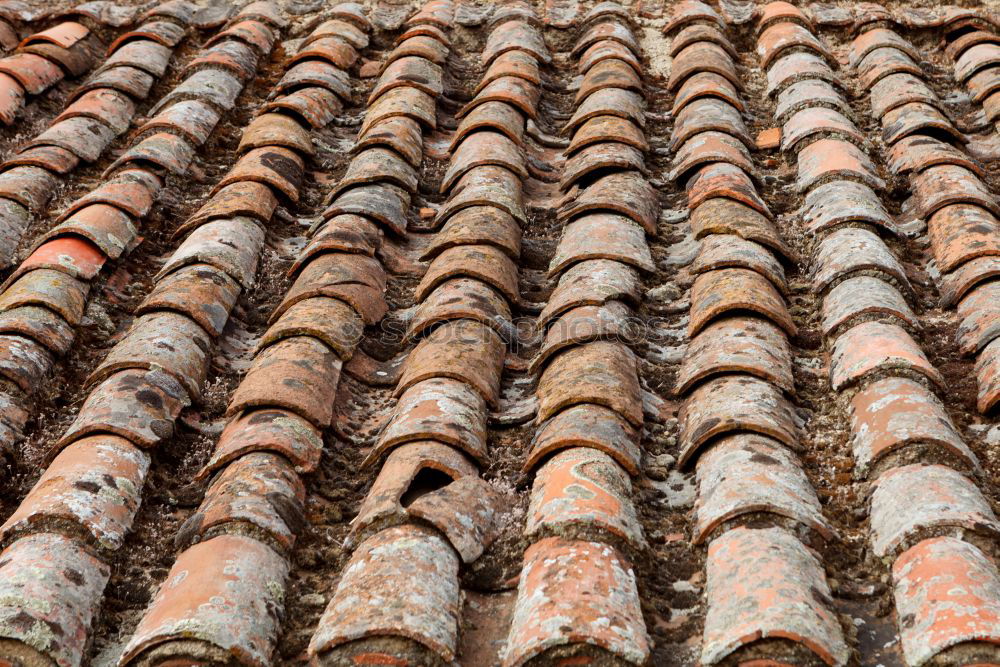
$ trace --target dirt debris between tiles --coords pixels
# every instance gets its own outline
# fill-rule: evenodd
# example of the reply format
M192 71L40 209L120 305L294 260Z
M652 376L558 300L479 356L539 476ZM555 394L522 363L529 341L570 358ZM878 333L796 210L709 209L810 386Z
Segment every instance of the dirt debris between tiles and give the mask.
M328 2L309 0L40 3L0 0L0 522L0 660L15 665L804 665L959 665L1000 663L1000 474L1000 281L1000 8L991 2L769 3L741 0Z

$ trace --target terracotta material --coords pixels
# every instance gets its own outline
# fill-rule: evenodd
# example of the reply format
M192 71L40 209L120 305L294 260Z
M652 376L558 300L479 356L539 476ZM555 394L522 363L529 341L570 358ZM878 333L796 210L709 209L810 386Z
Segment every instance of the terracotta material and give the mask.
M792 405L774 385L754 377L738 375L720 377L701 384L689 395L680 412L681 453L678 459L678 466L684 466L699 453L699 448L711 439L727 433L743 431L756 433L774 438L792 449L799 449L798 431Z
M828 665L846 665L850 654L832 605L833 601L821 564L796 537L781 528L751 529L741 527L726 532L709 546L708 555L706 592L708 604L700 662L707 665L716 664L738 649L761 639L780 638L801 644Z
M917 344L907 332L897 325L878 322L863 322L842 333L835 341L831 355L830 385L837 390L856 383L869 374L899 370L922 375L933 383L943 387L944 379L938 370L931 365Z
M618 659L633 664L642 664L649 658L650 644L642 619L633 569L613 547L596 542L550 537L534 543L525 553L511 627L503 657L505 667L519 666L554 649L560 649L560 655L594 655L591 651L608 660ZM561 619L557 625L548 621L553 618Z
M280 614L283 607L282 593L290 565L269 547L252 538L236 535L223 535L195 545L181 553L125 648L121 663L134 664L151 651L159 649L168 655L175 650L182 660L185 653L183 643L194 641L216 650L215 659L228 659L259 667L268 664L277 638Z
M737 434L724 437L700 456L696 466L698 489L698 498L695 509L696 520L694 538L695 543L703 543L713 531L726 522L739 521L746 515L749 521L755 513L763 512L790 519L814 531L825 539L834 538L834 531L823 516L819 500L795 455L785 447L769 438L754 434Z
M39 530L44 526L66 522L85 532L89 540L102 549L116 550L122 546L139 506L145 478L150 462L149 455L135 447L123 438L111 435L96 435L78 440L64 449L56 456L25 498L0 529L4 542L9 542L14 536Z

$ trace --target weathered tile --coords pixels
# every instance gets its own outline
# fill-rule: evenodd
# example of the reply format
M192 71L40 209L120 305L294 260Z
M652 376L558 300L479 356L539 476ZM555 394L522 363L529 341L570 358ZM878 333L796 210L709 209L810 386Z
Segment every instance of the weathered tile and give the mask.
M841 327L864 318L881 315L890 315L898 319L901 323L916 329L921 327L920 322L898 290L887 282L872 276L859 275L845 280L835 285L823 299L822 310L822 327L824 335L831 336Z
M486 405L481 395L464 382L448 378L436 378L423 381L411 387L402 395L393 411L388 424L381 434L378 443L365 461L366 466L394 447L410 442L426 440L435 440L454 446L482 463L486 455Z
M839 621L832 608L833 600L821 563L794 535L780 528L754 529L740 527L726 532L710 544L708 551L706 593L707 610L700 662L706 665L715 665L739 649L757 640L774 637L786 638L810 651L828 665L846 666L851 651L844 639ZM773 654L772 658L795 659Z
M74 421L55 445L61 448L88 435L107 433L115 434L127 439L138 447L151 448L173 435L174 423L182 408L190 404L190 400L180 383L172 376L160 370L149 371L134 369L116 373L96 386L88 395Z
M40 528L47 523L71 522L103 549L114 550L121 547L141 500L141 494L149 464L149 455L135 447L125 439L111 435L95 435L74 442L57 455L15 511L0 529L5 542L17 535Z
M856 462L858 475L867 476L872 466L885 457L903 448L928 444L961 461L972 469L979 467L976 458L964 442L939 401L927 388L911 379L890 377L876 381L858 392L851 400L851 416L852 448Z
M695 509L695 522L694 543L703 543L719 526L747 515L746 519L751 521L756 513L766 513L789 519L811 529L826 539L834 538L834 532L822 513L819 499L796 456L772 439L754 434L737 434L724 437L700 456L696 465L698 493Z
M639 275L634 268L612 260L590 260L574 264L562 274L556 288L552 293L547 304L538 317L537 326L544 329L556 317L573 308L586 305L600 305L612 300L618 300L633 304L637 303L641 293Z
M787 339L781 329L764 319L739 315L718 320L705 327L688 345L677 376L676 392L682 396L697 384L714 376L731 373L746 373L769 381L789 393L794 393L794 380L792 374L791 351Z
M840 279L861 272L882 274L909 292L910 287L905 271L902 266L883 241L876 235L870 231L858 228L841 228L827 235L821 242L817 250L814 265L813 285L816 290L823 292Z
M21 538L5 549L0 557L0 599L4 600L0 608L3 629L0 636L17 646L10 655L4 650L4 659L39 661L43 664L72 665L82 664L93 619L99 609L101 596L110 574L109 567L92 555L77 540L53 533L42 533ZM60 628L57 635L49 628Z
M602 405L613 410L638 428L643 423L641 392L639 386L635 355L626 345L615 341L594 341L562 352L555 356L543 370L537 389L539 405L536 420L541 423L566 408L583 403Z
M896 559L892 568L894 595L898 618L912 620L899 626L902 653L909 664L925 664L950 648L960 644L972 649L987 650L991 660L994 652L986 648L1000 642L1000 582L995 565L990 558L976 547L957 538L945 536L922 541Z
M545 656L554 650L565 659L573 660L573 654L592 656L596 650L599 660L618 660L631 664L643 664L649 659L650 643L642 617L634 573L630 565L613 547L597 542L550 537L536 542L526 551L518 585L518 594L503 659L505 665L522 665L539 656ZM560 618L559 624L550 623L551 618Z
M406 337L412 339L421 335L429 328L443 322L462 319L468 319L483 323L493 328L506 340L510 339L514 333L510 308L506 299L490 285L473 278L456 278L445 281L434 288L418 306L408 326Z
M330 426L333 416L333 398L339 379L342 363L324 343L309 336L299 336L279 340L265 348L258 354L230 400L226 415L231 416L252 407L267 407L288 409L306 418L319 427Z
M793 406L777 387L768 382L755 377L740 375L730 375L710 380L698 386L689 396L682 407L680 415L681 452L677 462L680 467L687 465L700 453L700 448L710 440L722 435L735 432L750 432L768 436L795 450L801 449Z
M160 656L175 655L178 660L188 659L191 643L198 645L199 653L217 661L234 660L257 667L268 664L277 639L289 563L268 546L252 538L239 535L220 535L191 547L180 554L126 646L121 660L123 664L136 664L154 650Z
M898 325L871 321L859 324L842 333L834 342L831 358L830 382L833 389L839 390L858 382L870 374L900 372L924 376L934 384L944 387L944 379L940 372L929 362L921 349L908 333Z
M688 326L688 336L693 336L715 319L735 311L752 311L775 323L793 337L797 330L781 295L771 282L755 271L743 268L724 268L699 274L692 286L690 319Z
M428 529L411 525L393 527L378 533L361 544L345 567L333 596L320 620L309 646L309 654L316 661L351 661L351 655L370 655L385 637L409 638L403 653L397 652L391 659L405 661L453 660L457 650L460 603L460 592L458 576L459 560L457 554L443 537ZM393 600L393 604L386 605L384 600Z

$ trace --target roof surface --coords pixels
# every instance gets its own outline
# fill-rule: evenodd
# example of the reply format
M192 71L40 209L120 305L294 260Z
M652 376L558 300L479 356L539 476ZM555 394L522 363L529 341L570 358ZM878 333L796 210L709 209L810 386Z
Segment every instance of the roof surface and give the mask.
M38 4L0 0L0 512L0 663L15 665L685 665L1000 665L1000 573L997 568L1000 370L1000 19L987 7L923 3L649 2L314 1Z

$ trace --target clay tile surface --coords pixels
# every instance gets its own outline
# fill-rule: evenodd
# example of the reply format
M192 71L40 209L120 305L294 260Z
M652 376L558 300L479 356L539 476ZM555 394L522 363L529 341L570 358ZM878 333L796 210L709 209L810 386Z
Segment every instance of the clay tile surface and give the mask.
M897 232L897 227L892 217L882 203L878 194L867 185L853 181L835 180L811 188L806 194L801 212L803 220L813 232L821 232L843 223L860 222L873 224L893 233Z
M460 602L458 575L459 561L456 553L443 537L427 529L409 525L387 528L362 543L346 566L332 598L320 620L309 646L310 655L335 660L339 658L349 660L352 654L370 655L376 653L380 638L397 637L414 640L407 650L409 660L453 660L457 649ZM393 600L390 606L383 600Z
M944 379L941 374L928 360L913 338L898 325L871 321L859 324L842 333L835 341L831 355L831 386L837 390L859 381L869 374L880 372L890 373L895 372L914 373L923 376L935 384L944 386Z
M210 348L210 340L206 330L186 316L170 312L148 314L134 320L131 328L116 344L88 378L87 385L92 385L102 381L116 372L130 368L163 369L178 380L192 398L199 399L207 371L207 355Z
M92 555L77 540L52 533L40 533L16 541L0 554L0 587L3 603L0 607L0 618L3 624L2 638L18 643L18 654L43 664L72 665L82 663L92 621L100 606L101 595L110 573L109 567ZM38 630L51 627L60 628L60 634Z
M677 115L671 139L670 147L674 150L686 141L699 133L712 130L726 133L740 140L747 145L748 149L753 147L753 143L738 111L730 105L720 100L713 98L696 99L682 109Z
M352 523L348 543L353 546L388 526L406 523L412 518L430 518L430 523L444 532L465 562L475 561L495 537L493 526L496 497L478 477L475 466L461 453L446 445L430 441L408 443L391 451ZM449 479L444 485L434 490L419 488L418 474L431 471L441 473ZM481 494L479 498L470 498L465 495L471 491ZM458 522L443 520L449 512ZM469 519L462 528L463 519Z
M796 327L789 314L781 295L773 284L756 271L744 268L723 268L698 274L692 289L692 306L688 329L689 335L693 336L703 329L712 321L734 311L752 311L772 321L792 336L796 335Z
M792 115L807 108L828 108L845 114L849 113L849 107L840 93L828 82L817 79L806 79L792 84L780 92L777 96L775 114L775 120L780 123L786 123Z
M592 213L575 219L566 225L561 239L549 267L549 275L557 275L574 263L592 259L608 259L618 261L646 271L654 271L655 269L643 229L633 221L621 215Z
M78 117L88 117L99 121L105 124L116 134L121 134L128 129L135 111L135 105L129 96L119 91L111 89L98 89L84 93L71 104L53 121L53 125L69 118Z
M694 75L704 72L715 74L725 79L737 89L742 89L742 81L736 71L733 59L723 47L711 42L698 42L684 49L674 57L667 87L672 91L676 91L680 85Z
M787 258L792 256L790 251L769 219L762 214L750 207L728 198L719 197L706 200L692 212L689 219L692 230L696 238L700 239L715 234L729 234L759 243Z
M710 544L708 551L706 592L708 603L701 662L707 665L716 664L738 649L759 639L782 638L803 645L828 665L846 665L850 653L832 606L833 600L820 562L794 535L780 528L750 529L741 527L728 531Z
M552 456L537 470L527 514L526 535L535 540L542 536L552 535L585 537L602 535L610 536L631 548L642 549L646 544L631 497L632 487L626 472L608 455L594 448L575 447L562 450Z
M940 165L927 168L913 177L914 192L919 212L925 218L946 205L962 203L975 204L989 210L995 215L1000 215L1000 205L985 184L971 171L962 167L951 165Z
M584 305L599 305L611 300L621 300L632 304L638 300L640 292L639 276L634 268L612 260L589 260L574 265L563 273L547 304L539 316L538 327L546 327L551 320L569 309Z
M922 135L914 135L899 140L892 146L888 164L889 168L896 174L908 174L914 172L920 172L929 167L940 165L956 165L972 171L981 177L985 175L982 166L976 162L964 152L947 143L935 138Z
M881 118L890 111L904 104L915 102L921 102L937 107L942 106L937 96L933 91L921 78L910 73L895 73L882 78L870 88L870 99L871 111L875 117Z
M458 179L470 170L478 166L491 165L505 167L525 180L529 176L523 156L516 143L506 135L490 131L480 131L464 137L452 153L450 164L442 179L440 192L448 192Z
M576 129L565 153L569 155L587 146L612 141L625 144L644 152L648 150L648 143L643 132L633 121L615 116L597 116L585 122Z
M956 335L960 351L966 354L973 354L979 351L1000 334L1000 323L997 318L998 314L998 307L994 300L1000 292L998 283L988 282L977 286L963 297L958 305L957 314L960 320Z
M121 437L110 435L96 435L76 441L58 454L22 502L0 529L5 541L46 522L66 522L85 532L93 542L104 549L113 550L121 546L138 509L142 490L149 465L149 456Z
M195 155L195 148L185 139L167 132L159 132L145 138L127 150L109 166L104 175L107 177L118 169L133 162L141 164L149 163L158 167L175 176L183 176Z
M73 95L79 96L87 92L109 88L122 92L136 99L144 99L149 93L154 82L153 76L142 70L127 66L124 66L98 72L87 79Z
M16 53L0 59L0 72L8 75L17 81L29 94L38 95L63 78L62 70L49 60L38 55L27 53Z
M895 281L900 286L909 291L909 282L902 266L883 241L871 231L858 228L841 228L826 236L818 247L814 264L817 268L812 281L817 290L825 290L840 278L860 272L878 272Z
M794 393L790 348L782 330L767 320L754 317L734 316L715 321L704 328L688 345L678 373L676 390L678 394L685 394L698 383L717 375L737 372L750 374L769 381L790 393Z
M922 541L896 559L892 568L895 603L899 617L913 620L900 626L900 637L903 654L910 664L925 664L946 649L964 642L1000 644L1000 578L991 559L975 546L954 537L938 537Z
M600 62L590 68L584 76L576 95L576 103L578 104L597 91L607 88L619 88L626 90L642 91L642 81L634 69L626 63L617 59L608 59Z
M701 544L721 524L748 514L764 512L788 518L810 528L826 539L833 537L833 530L823 516L818 498L795 455L772 439L754 434L735 434L722 438L699 457L696 468L699 491L695 509L696 521L694 541Z
M124 664L133 664L148 653L164 648L169 656L173 642L196 642L214 648L216 660L237 660L249 665L262 666L267 664L278 633L278 615L282 607L282 594L289 567L285 559L263 543L240 535L220 535L183 551L177 559L125 648L122 660Z
M490 245L463 245L446 249L436 257L416 288L415 297L418 302L423 301L432 289L444 281L455 277L464 276L475 278L492 286L502 293L511 303L519 302L519 289L517 279L517 269L510 257L494 246Z
M443 324L418 343L406 358L400 378L394 393L398 397L416 383L436 377L451 378L464 382L478 391L488 404L495 407L499 398L500 378L506 348L501 338L494 330L478 322L466 320L459 320Z
M551 57L540 32L528 23L522 21L512 20L500 24L490 33L482 52L481 59L482 63L487 66L497 57L503 53L513 50L521 50L533 56L538 60L545 63L551 62Z
M668 34L681 27L694 22L707 22L714 23L720 27L724 27L725 23L720 15L709 5L699 0L684 0L673 6L673 10L667 24L664 28L664 32Z
M766 71L766 94L773 96L778 94L793 83L809 79L815 79L835 83L840 81L837 76L823 58L815 53L804 51L786 52L777 58Z
M872 464L902 448L922 443L930 444L955 457L974 470L978 465L977 460L962 439L939 401L926 387L910 379L889 377L875 382L858 392L851 401L852 447L857 461L858 475L867 475Z
M280 549L290 549L295 541L295 533L304 521L303 509L305 490L301 480L285 457L268 452L250 452L234 461L215 477L197 511L187 518L175 537L175 543L184 544L190 540L204 537L234 524L249 524L279 545Z
M221 334L228 320L229 315L240 293L240 287L238 283L217 267L205 264L193 264L182 268L163 278L136 309L136 315L166 310L182 313L194 321L213 337Z
M894 47L882 47L869 52L860 62L857 66L858 77L864 86L870 87L885 77L897 73L908 73L920 76L922 71L919 65L907 54Z
M768 249L755 242L724 234L713 234L703 239L698 254L690 268L692 272L699 274L726 268L745 268L756 272L768 279L782 294L787 292L784 268Z
M642 66L634 53L621 43L610 41L602 41L591 46L580 56L578 68L579 73L585 73L599 62L610 59L620 60L628 64L640 74L642 73Z
M865 32L851 43L850 62L852 66L856 66L866 55L876 49L886 47L893 47L905 53L915 60L920 61L920 55L911 44L891 29L883 28L876 28Z
M112 433L127 439L136 446L150 448L174 434L174 423L182 408L191 403L181 384L172 376L158 369L150 371L131 369L114 374L96 386L85 400L76 418L58 442L58 446L64 446L85 436L100 433Z
M493 101L499 101L513 106L532 119L537 119L537 107L540 97L540 88L522 78L514 76L506 76L494 80L477 93L476 97L458 112L457 117L461 118L480 105ZM637 103L632 103L622 109L632 109L637 108ZM605 91L612 91L616 89L605 89ZM624 93L629 91L618 91Z
M463 245L493 245L507 253L513 260L520 254L521 230L514 218L500 209L490 206L473 206L459 211L451 216L435 236L429 247L422 255L422 259L431 259L447 248Z
M824 137L842 137L852 142L863 146L868 142L858 128L845 116L837 110L819 107L814 107L801 110L793 114L785 123L782 129L781 150L795 151L800 143L816 135Z
M830 57L825 45L806 28L796 23L788 22L778 22L764 29L757 41L757 52L761 59L761 64L766 70L774 60L785 51L792 48L803 48L808 49L826 57Z
M648 235L656 235L660 209L658 193L641 172L631 171L613 171L596 179L584 188L575 186L567 193L557 214L559 220L566 221L585 213L610 211L623 215L642 227Z
M226 413L231 416L251 407L267 407L288 409L306 418L319 427L329 426L333 417L332 394L338 383L342 363L325 344L310 336L297 336L279 340L265 348L256 356L246 375L234 393Z
M1000 45L989 43L985 43L968 47L955 61L955 75L960 81L964 82L977 72L984 68L1000 64Z
M331 63L315 60L310 60L299 63L288 69L275 88L275 92L280 93L289 92L305 86L317 86L325 88L343 100L350 99L350 85L347 74Z
M833 287L823 301L822 310L822 327L825 335L832 335L841 327L856 321L861 318L876 315L889 315L896 318L905 325L916 329L920 329L920 323L899 291L887 282L872 276L859 275L842 281Z
M338 37L323 37L309 41L300 48L289 62L291 64L310 59L322 59L341 69L346 70L353 66L358 57L357 50L346 41Z
M585 403L576 405L561 411L537 429L524 465L525 471L533 469L543 461L550 453L572 448L592 448L607 454L632 475L638 474L640 458L637 432L631 425L614 411L603 406Z
M381 95L391 89L403 86L410 86L433 96L439 96L443 91L443 71L441 67L421 57L407 56L392 61L381 74L368 98L369 104L373 102Z
M84 313L88 284L61 271L50 269L37 269L23 275L12 283L0 296L0 311L26 305L38 305L46 307L59 315L71 325L79 325Z
M1000 275L1000 259L990 256L983 256L967 261L951 272L942 275L939 287L941 294L942 305L953 306L970 290L980 283Z
M717 44L723 48L735 59L738 55L735 49L721 30L714 26L703 24L693 24L684 28L670 41L670 55L674 57L685 48L697 42L711 42Z
M260 227L250 219L238 217L214 220L199 227L191 233L170 257L156 275L156 279L162 278L180 267L197 263L210 264L224 271L246 288L251 287L254 282L258 258L257 251L263 241L264 234Z
M526 552L518 584L518 596L502 662L506 667L524 665L533 658L563 647L597 647L600 655L634 664L644 664L649 657L650 645L642 620L634 573L630 565L613 547L596 542L550 537L535 542ZM560 618L558 626L548 621L553 618Z
M796 183L798 191L804 192L819 184L835 179L855 180L877 190L885 189L885 182L878 176L875 165L864 151L853 144L839 139L820 139L803 148L798 155L798 177Z
M459 210L472 206L489 205L499 208L523 223L527 221L523 200L521 182L517 175L505 168L492 165L487 165L472 169L459 178L458 182L452 187L448 201L439 209L436 220L442 223Z
M641 426L643 421L641 396L634 353L622 343L611 341L596 341L566 350L555 356L544 369L538 384L537 392L539 403L537 421L541 423L568 407L583 403L591 403L608 407L635 426Z
M766 203L761 199L749 175L737 166L726 163L713 163L699 169L686 183L686 188L689 208L694 210L704 202L713 198L724 197L744 204L771 218L772 214Z
M871 499L872 544L877 555L884 556L902 549L903 545L919 541L919 535L932 536L946 526L996 536L1000 531L1000 524L982 493L970 479L950 468L942 465L922 465L916 464L894 468L882 474L877 480Z
M481 281L473 278L454 278L446 281L437 286L418 306L409 324L406 337L411 338L419 336L428 328L442 322L458 319L470 319L489 325L506 339L511 337L513 330L511 311L508 302L496 289Z
M311 155L315 152L308 132L304 127L294 119L286 115L277 113L266 113L255 118L244 130L237 150L241 152L252 149L275 146L280 146L295 150L306 155Z
M681 442L682 450L677 464L684 466L695 457L706 442L718 436L735 432L752 432L769 436L794 449L799 449L798 431L792 405L775 386L761 379L742 375L731 375L710 380L700 385L688 396L680 415Z
M462 145L465 139L475 137L480 130L494 130L502 134L519 146L523 145L523 137L525 126L525 117L516 107L501 101L491 101L478 105L463 117L449 147L449 151L454 151Z
M968 140L937 107L921 102L909 102L887 112L882 119L883 129L883 139L886 144L891 144L905 137L919 132L928 133L941 133L949 135L958 142L964 143Z
M366 462L373 460L390 449L404 443L425 440L435 440L452 445L477 460L483 460L486 454L486 405L481 395L464 382L448 378L434 378L413 385L400 398L386 427L380 435L379 441Z

